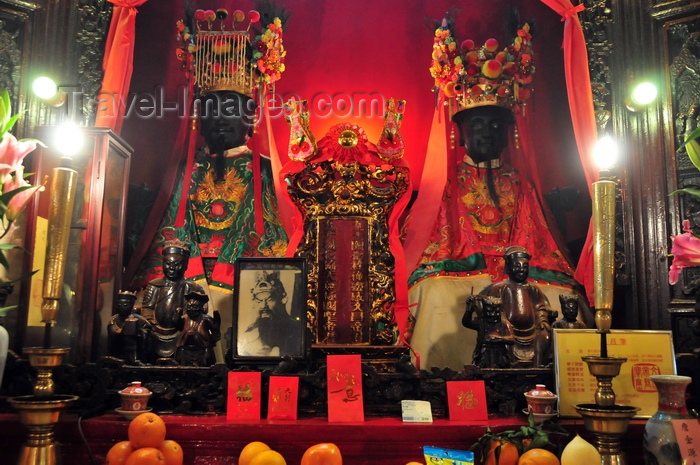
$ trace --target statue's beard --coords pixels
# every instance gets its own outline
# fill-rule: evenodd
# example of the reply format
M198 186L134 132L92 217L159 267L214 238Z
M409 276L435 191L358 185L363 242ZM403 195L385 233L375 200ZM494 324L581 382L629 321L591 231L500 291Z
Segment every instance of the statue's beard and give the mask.
M219 182L223 181L225 173L224 174L225 167L224 158L224 154L228 147L226 134L223 133L218 136L214 145L216 155L214 163L215 178L215 182Z
M263 344L270 347L274 347L279 345L278 341L275 340L280 338L279 322L280 318L273 313L271 317L259 317L257 324L260 339Z

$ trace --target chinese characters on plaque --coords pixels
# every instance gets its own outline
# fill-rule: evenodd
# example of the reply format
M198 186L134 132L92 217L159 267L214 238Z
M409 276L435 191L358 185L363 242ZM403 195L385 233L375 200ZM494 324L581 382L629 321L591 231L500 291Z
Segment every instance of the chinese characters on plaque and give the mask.
M608 356L627 358L626 362L622 364L620 374L612 380L617 404L639 407L638 416L651 416L658 408L658 396L649 376L663 374L670 375L675 374L675 359L670 331L660 331L612 330L607 336ZM597 379L590 374L587 364L582 361L583 356L600 356L600 335L595 330L561 329L554 329L555 366L560 416L577 416L575 405L595 402L594 397L597 386Z
M353 355L328 355L327 360L328 422L343 422L364 421L364 412L362 386L361 357L358 353Z
M471 421L488 420L488 415L484 380L477 381L447 381L447 392L449 412L449 418L453 421Z
M293 420L297 419L298 390L299 378L294 376L270 376L269 381L268 408L267 419Z

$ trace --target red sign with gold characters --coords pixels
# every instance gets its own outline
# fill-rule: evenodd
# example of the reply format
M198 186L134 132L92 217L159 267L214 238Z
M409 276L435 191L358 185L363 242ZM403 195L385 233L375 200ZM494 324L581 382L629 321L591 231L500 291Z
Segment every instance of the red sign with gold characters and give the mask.
M228 372L228 379L227 402L227 420L259 420L261 415L260 411L261 407L261 372Z
M351 355L328 355L327 360L328 422L352 422L356 421L363 422L364 418L361 364L361 357L358 353Z
M671 331L631 330L612 330L607 336L608 356L627 358L621 367L620 374L613 379L613 389L616 395L616 404L635 406L639 408L638 417L650 417L658 408L658 397L656 388L649 378L653 375L676 375L675 359ZM590 374L587 364L581 358L585 356L600 356L600 334L594 329L553 329L554 353L560 416L578 416L574 405L595 403L594 397L597 386L597 379Z
M488 420L488 415L484 380L477 381L447 381L447 391L449 411L449 418L453 421L463 421Z
M270 376L269 381L268 408L267 419L296 420L297 418L298 392L299 378L295 376Z

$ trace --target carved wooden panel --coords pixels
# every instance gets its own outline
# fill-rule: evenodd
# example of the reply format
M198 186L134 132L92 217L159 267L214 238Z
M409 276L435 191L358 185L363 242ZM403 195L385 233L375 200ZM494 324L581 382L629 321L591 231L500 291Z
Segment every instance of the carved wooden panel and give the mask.
M37 8L33 3L2 0L0 4L0 89L7 89L11 97L13 108L23 108L25 101L25 92L26 78L22 79L28 74L28 62L31 40L33 11Z
M95 107L94 100L100 89L103 76L102 68L106 36L108 31L112 13L112 3L106 0L80 0L78 9L79 27L76 34L76 38L79 55L78 60L78 81L84 96L81 108L84 119L88 125L93 125L95 117Z

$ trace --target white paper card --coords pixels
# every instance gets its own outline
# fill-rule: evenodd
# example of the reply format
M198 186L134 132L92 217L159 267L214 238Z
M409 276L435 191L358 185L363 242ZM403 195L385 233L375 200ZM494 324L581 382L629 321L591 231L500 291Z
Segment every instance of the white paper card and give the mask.
M401 400L402 412L402 418L403 422L419 422L432 423L433 421L430 402L426 401L412 400Z

